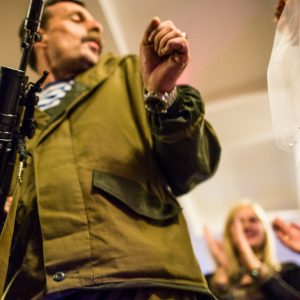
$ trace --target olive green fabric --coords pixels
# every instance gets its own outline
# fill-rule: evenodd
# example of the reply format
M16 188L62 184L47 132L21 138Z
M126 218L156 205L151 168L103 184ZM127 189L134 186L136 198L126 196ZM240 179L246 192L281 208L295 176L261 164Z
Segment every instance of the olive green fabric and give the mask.
M0 297L2 296L4 287L4 279L6 276L6 274L8 266L8 258L10 254L10 248L12 239L12 235L14 231L14 219L16 215L17 205L18 205L19 193L19 185L17 185L16 188L15 192L13 196L13 200L10 209L10 213L9 217L5 220L5 222L2 232L1 230L0 241L0 246L1 244L0 253L0 287Z
M194 186L198 182L208 178L215 172L219 160L220 148L216 137L211 127L204 119L204 107L199 95L191 92L191 88L183 87L181 97L185 97L184 89L192 94L186 99L178 102L177 115L171 110L162 118L146 115L142 99L143 89L139 71L138 61L134 55L120 58L108 54L103 55L98 65L75 79L75 88L66 98L63 105L50 115L44 112L37 112L38 129L34 138L27 146L33 158L24 174L24 180L21 190L6 286L6 299L39 299L44 292L50 293L87 286L102 288L109 286L161 286L197 292L211 297L193 252L184 217L171 189L179 194ZM34 288L23 288L29 280ZM172 174L164 172L168 169L167 163L173 169ZM197 160L192 167L185 160ZM163 125L171 120L174 125L168 126ZM178 130L170 130L178 124ZM165 155L169 155L162 166Z
M179 205L175 202L166 203L165 201L161 201L161 199L153 194L151 194L144 189L140 184L131 180L111 174L97 170L94 170L93 175L93 186L99 189L104 192L108 195L117 199L136 212L136 213L154 220L166 220L173 217L176 217L180 209Z
M143 288L128 289L124 289L100 290L92 290L70 291L70 294L62 298L64 300L101 300L117 300L115 299L124 300L163 300L161 299L170 300L210 300L211 298L204 295L200 296L193 292L181 290L161 288L153 287L149 288L141 287Z

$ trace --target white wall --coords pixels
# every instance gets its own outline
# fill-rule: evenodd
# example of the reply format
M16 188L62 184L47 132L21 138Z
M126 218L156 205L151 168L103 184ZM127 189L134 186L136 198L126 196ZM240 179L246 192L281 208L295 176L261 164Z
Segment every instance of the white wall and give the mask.
M208 225L217 237L221 236L225 217L230 206L244 198L251 198L259 203L265 210L271 219L276 215L288 220L295 220L300 222L300 214L295 159L294 155L280 150L275 144L273 137L273 131L270 113L268 96L266 90L254 93L237 96L207 104L206 109L206 117L211 122L219 136L222 147L222 155L219 168L212 178L196 187L193 191L181 198L180 202L183 207L189 226L196 254L205 272L213 270L213 263L202 237L202 229L204 225ZM299 256L295 255L277 243L278 256L281 261L292 259L299 260Z

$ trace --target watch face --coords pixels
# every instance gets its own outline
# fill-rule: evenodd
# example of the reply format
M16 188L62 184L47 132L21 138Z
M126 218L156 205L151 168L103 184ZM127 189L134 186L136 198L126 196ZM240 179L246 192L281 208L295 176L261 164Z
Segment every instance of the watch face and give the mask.
M148 96L145 100L145 105L147 110L156 113L164 113L166 112L168 108L168 104L167 101L164 100L154 96Z
M254 278L258 278L260 275L260 271L257 269L253 269L250 273L249 275Z

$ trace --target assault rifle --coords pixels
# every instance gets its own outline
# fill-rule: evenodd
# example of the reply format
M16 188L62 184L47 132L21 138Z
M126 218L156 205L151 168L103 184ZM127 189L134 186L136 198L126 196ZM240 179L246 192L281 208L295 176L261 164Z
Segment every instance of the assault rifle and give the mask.
M28 77L26 74L26 70L29 63L29 59L33 44L42 39L38 32L44 7L44 0L31 0L26 18L24 24L24 33L22 45L22 54L19 69L14 69L6 67L0 67L0 229L2 228L6 217L4 210L4 205L9 194L17 164L19 165L17 180L22 181L22 171L26 166L26 162L28 155L26 148L25 138L32 138L35 132L34 109L38 99L36 93L40 91L42 84L46 78L47 72L35 83L28 82Z

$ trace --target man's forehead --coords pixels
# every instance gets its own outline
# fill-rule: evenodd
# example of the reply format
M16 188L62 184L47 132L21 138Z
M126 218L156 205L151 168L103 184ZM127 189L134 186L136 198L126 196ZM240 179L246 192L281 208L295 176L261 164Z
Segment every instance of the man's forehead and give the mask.
M64 2L72 2L78 4L82 6L85 6L85 2L82 0L47 0L45 3L45 7L48 7L53 5L57 3Z
M90 14L88 10L87 10L85 6L79 5L74 1L55 1L57 2L47 8L48 11L51 11L52 18L57 16L58 18L60 15L64 15L76 12L80 12L85 15L90 16Z
M49 13L47 22L47 26L44 27L47 28L52 24L59 21L65 20L69 20L72 15L76 14L80 14L84 19L91 20L95 20L94 16L89 12L85 6L79 5L73 1L56 1L56 3L46 8Z

